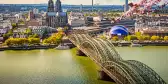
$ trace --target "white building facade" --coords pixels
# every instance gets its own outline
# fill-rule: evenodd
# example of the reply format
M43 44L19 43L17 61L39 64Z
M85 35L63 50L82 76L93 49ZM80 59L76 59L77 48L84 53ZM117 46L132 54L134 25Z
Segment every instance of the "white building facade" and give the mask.
M71 27L78 27L85 26L85 22L86 24L84 16L82 13L75 13L71 12L68 17L68 22L70 26L71 24Z

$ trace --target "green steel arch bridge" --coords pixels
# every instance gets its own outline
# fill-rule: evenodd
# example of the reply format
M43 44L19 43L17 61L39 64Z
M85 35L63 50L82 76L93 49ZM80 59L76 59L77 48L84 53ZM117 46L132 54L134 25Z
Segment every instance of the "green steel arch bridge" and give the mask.
M132 60L123 60L120 55L116 50L114 47L114 46L111 41L107 40L103 40L98 38L91 37L91 36L85 33L80 31L76 32L70 32L72 33L67 36L69 36L69 40L86 55L92 59L106 74L118 84L166 84L166 83L156 72L146 65L138 61Z

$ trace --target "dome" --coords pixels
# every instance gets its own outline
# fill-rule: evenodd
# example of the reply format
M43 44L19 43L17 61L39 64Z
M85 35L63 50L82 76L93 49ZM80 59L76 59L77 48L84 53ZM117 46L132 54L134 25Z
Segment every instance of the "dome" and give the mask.
M121 25L117 26L113 26L110 31L110 35L128 35L128 31L127 28L126 28L123 26L119 26Z

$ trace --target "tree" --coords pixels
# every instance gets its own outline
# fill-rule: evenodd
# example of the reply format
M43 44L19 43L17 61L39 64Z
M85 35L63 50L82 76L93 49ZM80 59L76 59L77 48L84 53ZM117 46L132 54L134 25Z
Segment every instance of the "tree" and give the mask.
M123 39L129 41L133 40L137 40L137 37L134 35L129 35Z
M20 19L19 22L19 24L25 24L24 20L22 19Z
M166 41L168 41L168 36L165 36L164 39Z
M107 39L107 37L103 35L101 35L100 38L103 39Z
M24 16L26 18L28 18L28 13L25 13Z
M119 40L118 36L113 36L115 37L112 37L113 42L114 41L118 41Z
M10 38L6 40L5 43L6 45L11 46L22 46L28 43L28 39L24 38Z
M137 36L141 36L141 32L136 32L135 35Z
M28 38L29 44L36 45L36 44L40 44L40 38Z
M14 28L12 29L17 28L17 24L16 23L12 23L12 28Z
M13 38L10 38L6 40L5 43L7 46L11 46L12 44L11 39Z
M13 31L14 30L10 29L7 34L8 37L13 35Z
M162 37L160 37L160 40L164 40L164 38Z
M161 39L158 37L160 36L152 36L151 39L153 41Z
M25 33L29 35L32 34L32 30L28 28L27 28L25 32Z
M57 32L59 33L52 34L50 37L43 40L43 44L59 44L61 41L63 36L64 36L63 32Z
M39 38L39 35L38 34L34 34L33 37L35 38Z
M125 38L124 36L124 40L127 41L128 41L127 35Z
M59 32L63 32L65 30L61 27L58 27L57 31Z
M143 35L143 39L146 40L150 40L150 36L148 35Z
M142 40L144 40L143 36L137 36L137 39L141 41Z

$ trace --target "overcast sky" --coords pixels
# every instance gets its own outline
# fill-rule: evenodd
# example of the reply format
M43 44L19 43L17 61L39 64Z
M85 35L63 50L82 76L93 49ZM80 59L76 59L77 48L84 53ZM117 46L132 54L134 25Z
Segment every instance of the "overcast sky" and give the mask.
M0 0L0 4L35 4L46 3L49 1L47 0ZM101 5L123 5L125 0L94 0L95 5L97 3ZM86 5L90 5L92 1L90 0L61 0L63 4L68 4L77 5L82 4ZM128 0L131 1L138 1L136 0ZM57 0L52 0L55 1Z

